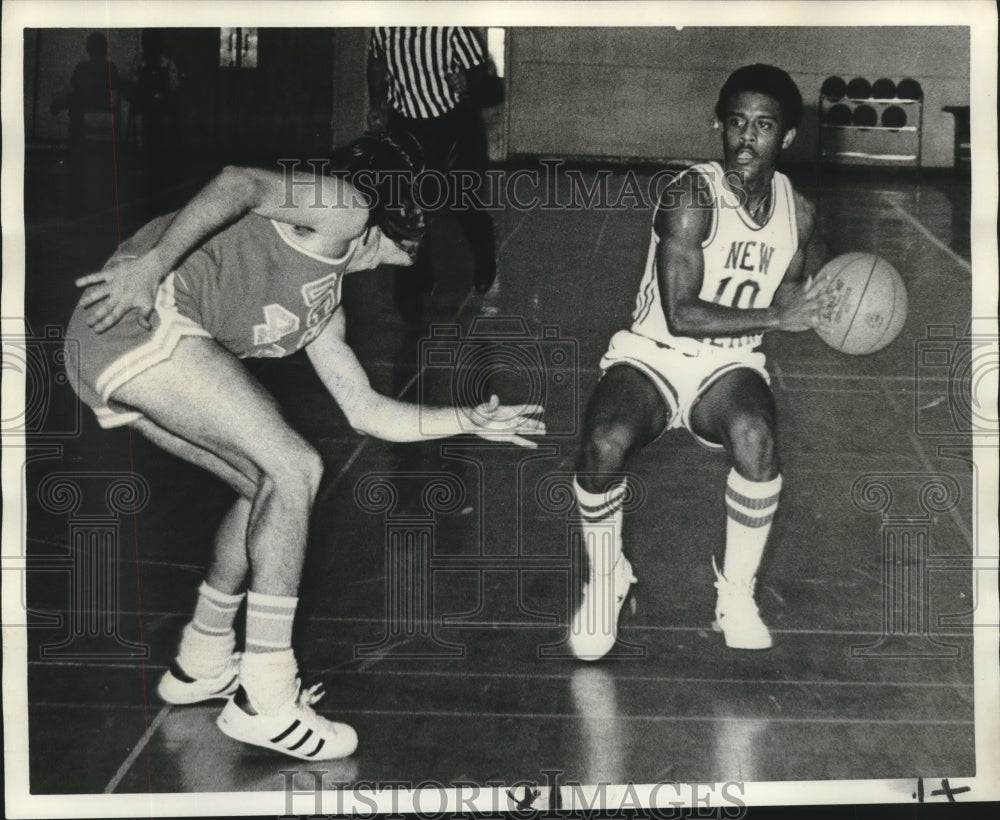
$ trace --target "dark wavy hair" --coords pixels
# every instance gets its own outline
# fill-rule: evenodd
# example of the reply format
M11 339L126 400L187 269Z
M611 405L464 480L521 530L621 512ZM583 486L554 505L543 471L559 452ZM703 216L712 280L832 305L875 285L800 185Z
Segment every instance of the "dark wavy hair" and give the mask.
M797 128L802 118L803 104L801 94L796 84L786 72L774 66L762 64L755 64L742 67L733 72L722 86L715 108L716 115L720 120L724 120L731 97L738 93L746 91L764 94L778 101L781 106L783 117L783 126L785 130Z
M423 211L416 202L413 193L414 180L422 170L422 152L418 143L405 137L396 138L383 134L367 134L334 153L334 174L342 176L367 197L369 204L369 225L379 227L387 238L393 241L421 241L426 229Z

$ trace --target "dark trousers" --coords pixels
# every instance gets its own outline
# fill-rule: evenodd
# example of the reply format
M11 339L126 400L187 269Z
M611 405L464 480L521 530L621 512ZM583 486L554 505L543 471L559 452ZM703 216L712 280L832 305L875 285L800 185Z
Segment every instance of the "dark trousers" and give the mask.
M489 212L477 208L457 207L462 204L452 193L455 189L454 181L449 178L449 190L440 207L426 212L427 233L413 268L401 268L396 271L394 290L396 304L404 318L419 318L423 294L434 288L432 253L434 225L437 216L446 209L454 214L471 249L474 262L474 281L480 290L488 289L496 274L494 228ZM469 171L482 176L488 161L485 133L477 109L462 103L441 117L426 119L410 119L390 110L387 124L391 134L405 133L416 139L422 148L424 169L442 172L447 178L452 171ZM439 199L437 183L427 181L418 195L428 205Z

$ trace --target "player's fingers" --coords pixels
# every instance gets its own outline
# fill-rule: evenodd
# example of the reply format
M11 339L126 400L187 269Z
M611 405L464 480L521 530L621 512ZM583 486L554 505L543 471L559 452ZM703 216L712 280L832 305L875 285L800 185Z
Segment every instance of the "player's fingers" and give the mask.
M108 280L108 274L104 270L93 274L86 275L75 280L75 285L78 287L85 287L89 285L105 282Z
M87 289L81 298L80 302L80 306L85 309L89 308L106 298L107 294L97 289Z
M95 331L99 332L103 332L114 326L119 320L124 313L120 308L116 307L102 311L102 315L97 323L94 327Z
M544 435L546 430L544 422L538 419L531 417L522 417L517 420L516 427L512 428L518 433L539 434Z
M85 311L85 320L88 325L93 328L106 316L110 309L106 301L102 301L95 304Z
M514 435L508 439L509 442L518 446L529 449L537 449L537 443L529 439L524 438L520 436Z
M544 413L544 406L539 404L527 404L508 408L509 410L518 414L519 415L530 416L539 415Z

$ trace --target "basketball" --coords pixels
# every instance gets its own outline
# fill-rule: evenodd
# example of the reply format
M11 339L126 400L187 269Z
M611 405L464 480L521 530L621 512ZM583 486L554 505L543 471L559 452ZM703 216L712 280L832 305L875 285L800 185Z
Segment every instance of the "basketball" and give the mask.
M820 299L820 321L815 330L822 340L838 351L853 355L869 354L883 348L892 342L901 330L907 316L907 293L901 276L887 261L876 255L868 253L848 253L834 258L823 267L817 276L816 287L822 288Z

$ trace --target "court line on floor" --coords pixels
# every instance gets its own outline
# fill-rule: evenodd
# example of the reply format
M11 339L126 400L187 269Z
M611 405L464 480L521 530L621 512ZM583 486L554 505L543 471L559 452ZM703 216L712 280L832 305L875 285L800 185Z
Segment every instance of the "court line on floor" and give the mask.
M843 686L954 689L974 689L974 683L913 681L909 682L875 681L804 680L792 680L680 677L665 675L625 675L615 678L615 684L634 682L662 682L692 684L721 684L771 686ZM381 669L371 671L359 668L340 670L348 673L379 676L488 678L509 679L572 680L576 672L589 667L574 666L573 670L565 673L495 672L479 672L464 670L452 673L437 671L405 671Z
M682 715L640 715L616 714L613 719L621 721L641 721L663 723L677 722L682 723L700 722L717 723L752 723L765 722L769 724L783 723L790 724L812 723L825 724L908 726L975 726L975 720L943 719L915 719L911 717L889 718L855 718L760 716ZM552 719L594 720L593 716L588 714L548 712L497 712L420 710L356 709L337 709L337 716L358 715L372 716L452 718L471 719L493 718L506 720L515 719L529 720Z
M769 724L798 724L910 726L975 726L975 719L917 719L905 716L895 718L791 716L745 716L654 714L643 715L617 714L613 717L617 721L668 723L724 723L765 722ZM436 710L407 709L403 710L356 708L338 708L336 712L338 719L353 716L398 718L402 717L435 718L522 720L592 720L592 715L558 712L516 712ZM104 794L112 794L124 778L134 761L146 746L146 738L136 748L105 788ZM93 705L93 709L130 708L119 705ZM51 706L72 706L80 708L78 704L47 704ZM165 717L171 707L165 707L161 714Z
M930 231L917 217L900 206L889 197L883 194L878 194L880 201L899 214L940 250L950 257L964 270L968 273L972 273L971 264Z
M615 683L646 682L685 684L723 684L759 686L791 686L848 687L938 689L974 689L975 683L935 681L862 681L794 679L790 680L692 677L682 677L667 675L628 675L615 678ZM361 676L417 678L467 678L509 680L572 680L577 672L588 668L575 664L570 671L562 673L512 672L507 671L485 672L462 669L451 672L420 670L374 669L374 664L384 660L400 660L390 655L384 654L376 658L353 659L328 667L317 667L315 678L331 672ZM54 701L38 701L35 705L56 708L141 708L141 704L85 704ZM347 664L360 659L362 664L352 667ZM167 704L160 711L171 709ZM153 723L160 719L158 714Z
M103 793L108 794L113 793L139 756L145 749L153 735L171 710L170 705L164 705L132 750L120 766L116 773L106 786ZM123 708L119 703L113 708Z
M507 629L549 631L565 627L565 624L539 624L533 621L505 621L487 625L465 624L449 624L439 628L444 632L492 632L498 629ZM793 629L770 628L771 634L794 636L870 636L879 637L885 634L880 630ZM639 624L622 626L622 631L650 632L709 632L712 626L706 625L681 625ZM312 614L309 619L319 623L386 624L385 617L362 617ZM86 667L101 666L128 668L133 665L138 666L141 662L93 663L88 660L78 662L40 660L28 661L28 665L65 665ZM934 632L933 637L962 639L973 637L969 626L968 631L956 632ZM151 614L157 616L190 617L190 612L160 612ZM156 666L146 663L147 668L166 668L166 665ZM62 612L66 610L45 610L53 612ZM993 556L982 556L988 560Z

